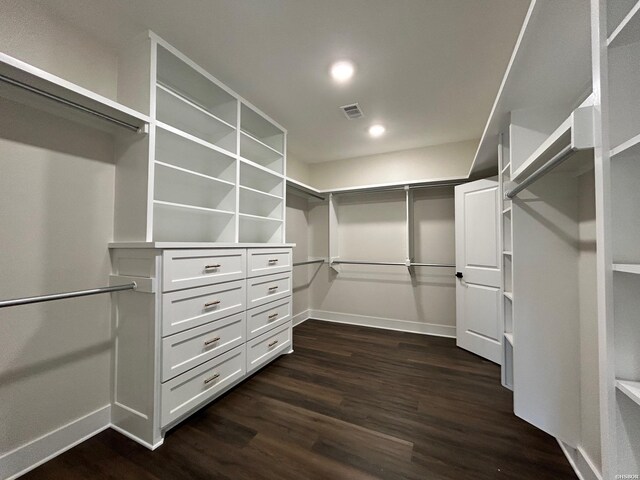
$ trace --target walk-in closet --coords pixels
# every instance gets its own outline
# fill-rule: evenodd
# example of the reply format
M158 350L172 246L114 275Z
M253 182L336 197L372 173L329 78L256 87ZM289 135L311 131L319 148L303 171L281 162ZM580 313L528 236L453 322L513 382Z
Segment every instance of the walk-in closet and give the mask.
M0 479L274 479L451 480L455 479L614 480L640 477L640 119L640 0L180 0L0 0L0 327Z

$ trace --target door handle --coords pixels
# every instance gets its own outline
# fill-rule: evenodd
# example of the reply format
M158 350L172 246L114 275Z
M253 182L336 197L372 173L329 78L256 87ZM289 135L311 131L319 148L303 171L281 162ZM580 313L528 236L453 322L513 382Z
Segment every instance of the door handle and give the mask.
M461 272L456 272L455 276L459 279L462 279L463 277L463 273Z

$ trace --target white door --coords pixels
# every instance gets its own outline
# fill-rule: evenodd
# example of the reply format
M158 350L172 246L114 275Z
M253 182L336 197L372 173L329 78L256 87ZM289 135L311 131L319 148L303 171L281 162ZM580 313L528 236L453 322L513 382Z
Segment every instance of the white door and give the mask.
M484 179L460 185L455 187L455 224L457 280L456 291L457 325L457 345L496 363L501 364L502 322L500 316L501 286L501 264L499 210L500 199L497 180Z

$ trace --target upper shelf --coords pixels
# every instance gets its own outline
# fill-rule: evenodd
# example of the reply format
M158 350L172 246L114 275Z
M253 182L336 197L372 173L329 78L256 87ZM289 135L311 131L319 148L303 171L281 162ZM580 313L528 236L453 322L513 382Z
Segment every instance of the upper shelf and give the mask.
M640 41L640 1L638 1L628 12L609 36L607 42L608 46L614 48L619 46L626 45Z
M593 148L594 144L593 135L593 106L587 106L576 109L551 135L550 134L512 174L512 181L518 181L537 170L541 167L563 148L569 145L574 150L581 150Z
M115 125L119 129L134 131L146 131L149 121L149 117L103 96L0 52L0 95L6 98L19 101L68 118L85 123L89 123L103 129L112 130Z
M580 0L558 1L533 0L530 6L487 122L470 171L470 176L497 170L498 135L508 128L512 111L550 105L566 105L565 117L588 96L591 90L590 13L589 2Z

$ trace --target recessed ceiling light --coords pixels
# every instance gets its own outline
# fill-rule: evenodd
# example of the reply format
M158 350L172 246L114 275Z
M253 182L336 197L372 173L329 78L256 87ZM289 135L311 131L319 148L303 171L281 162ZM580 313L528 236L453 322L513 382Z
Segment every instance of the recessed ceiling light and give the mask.
M375 138L380 136L384 134L386 130L384 126L379 124L375 124L375 125L370 126L368 131L370 136Z
M355 70L354 66L351 62L346 60L342 60L334 63L331 67L330 72L332 77L336 82L343 83L349 80L353 75Z

